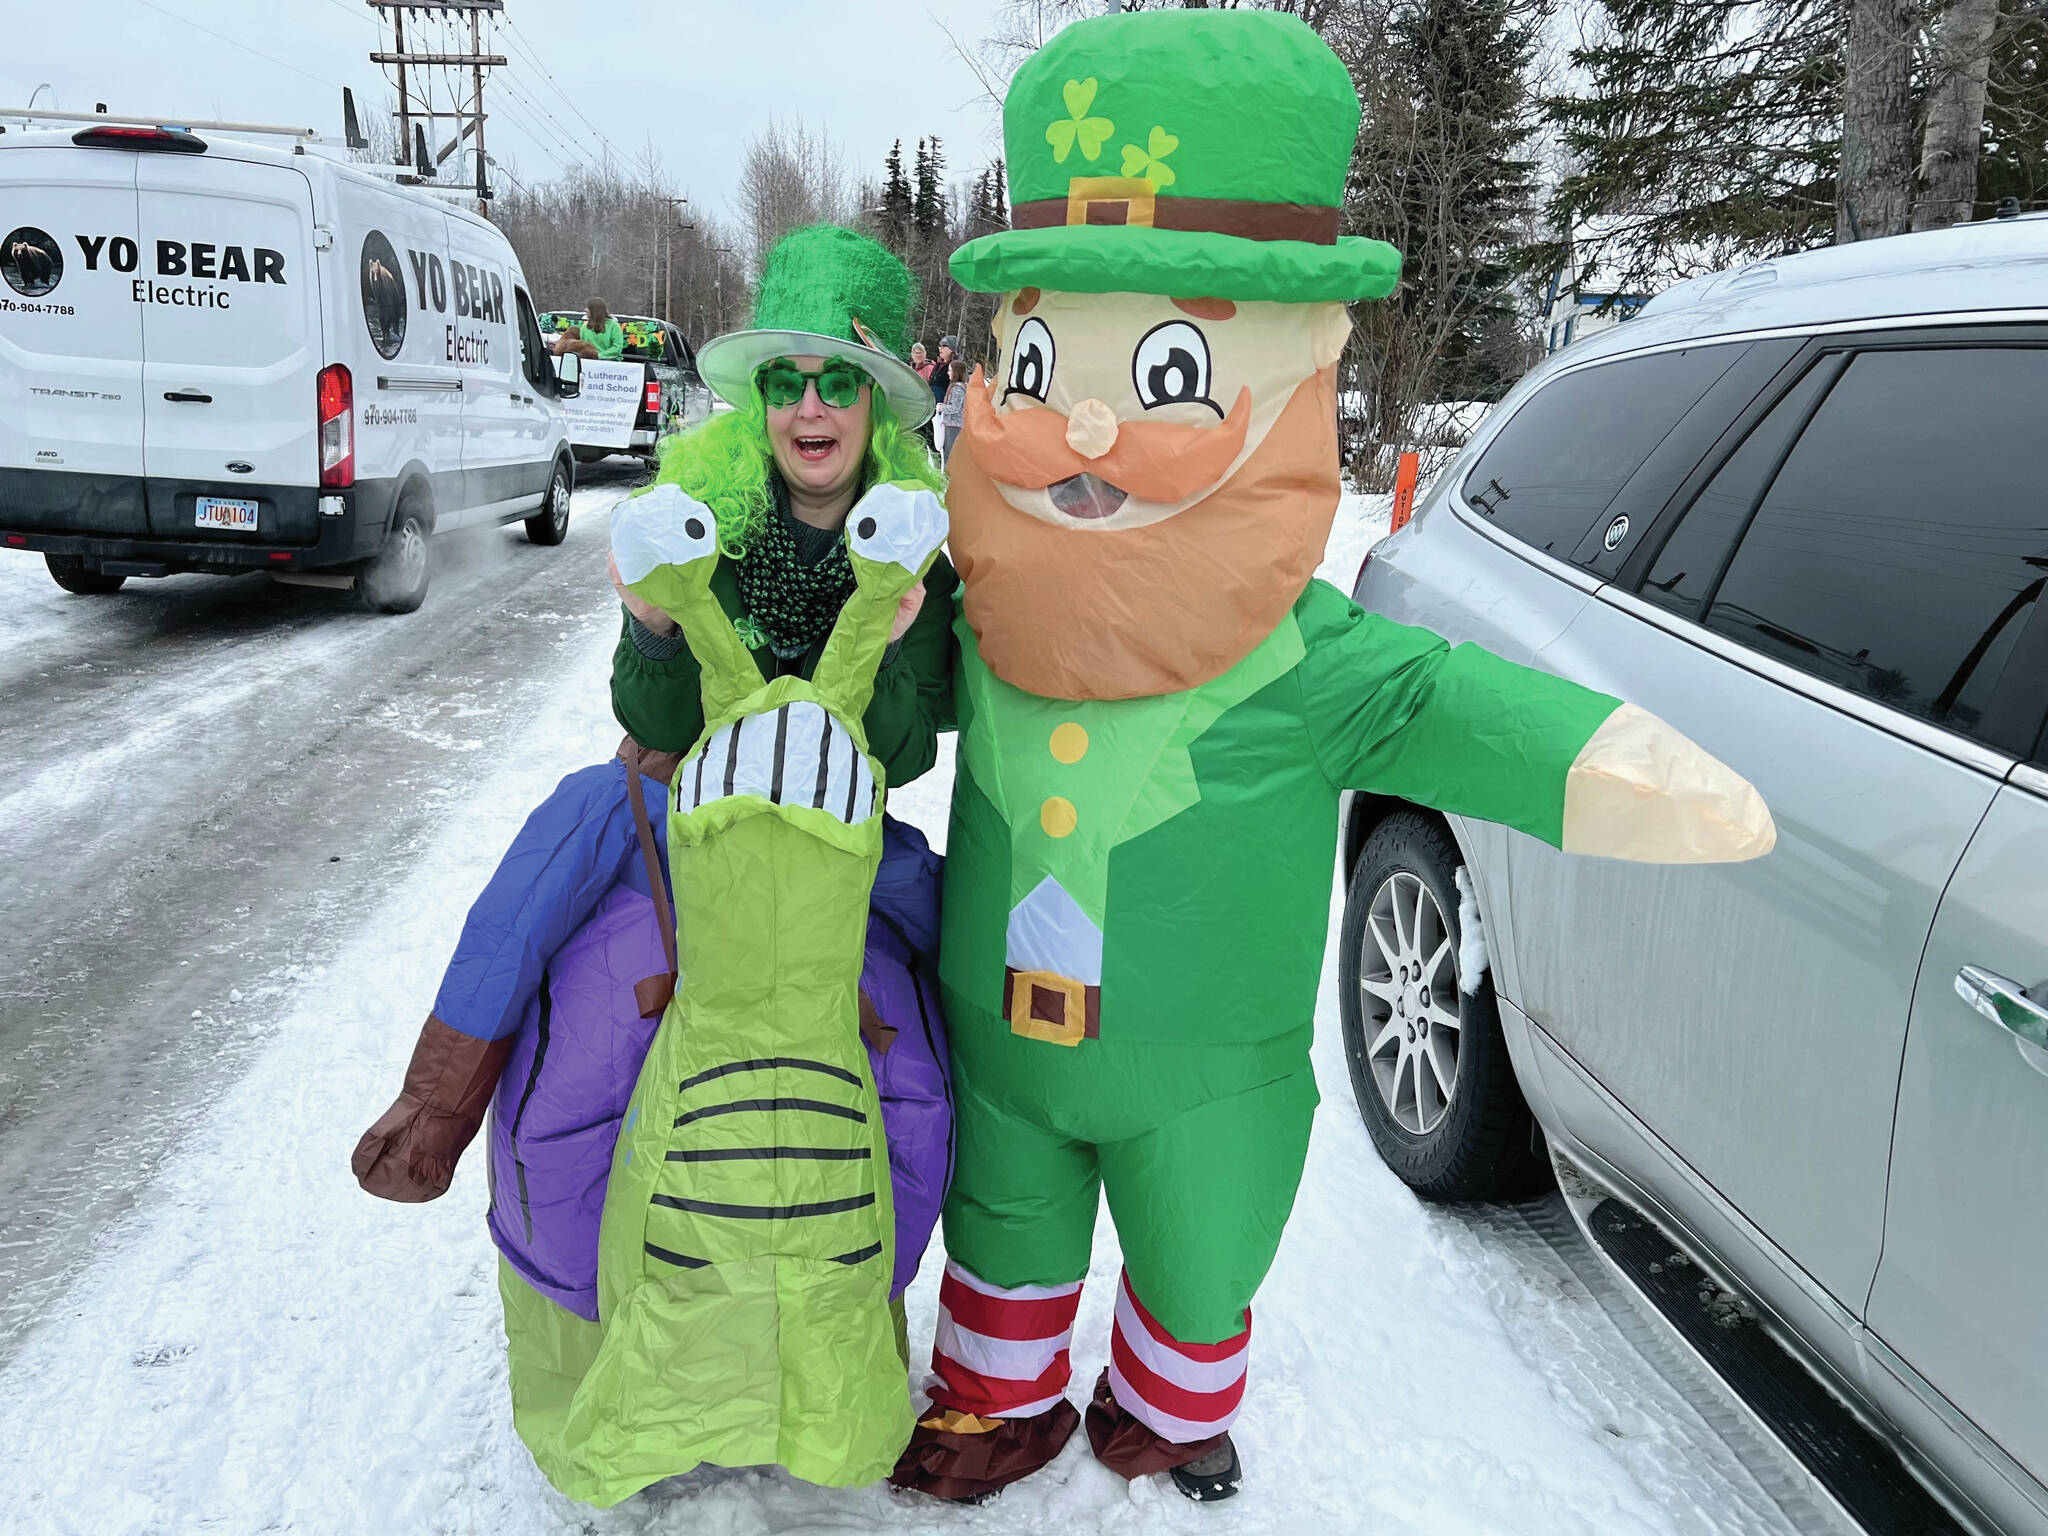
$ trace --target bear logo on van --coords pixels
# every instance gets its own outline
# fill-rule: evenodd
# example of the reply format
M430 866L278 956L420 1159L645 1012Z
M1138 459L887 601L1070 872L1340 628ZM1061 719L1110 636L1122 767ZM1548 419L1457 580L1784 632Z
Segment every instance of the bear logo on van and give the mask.
M33 298L47 294L57 286L63 274L63 260L61 248L55 238L39 228L24 226L12 230L0 243L0 275L20 295Z
M406 295L399 258L386 235L373 229L364 238L360 259L361 298L366 328L378 354L388 361L397 357L403 345L407 321Z

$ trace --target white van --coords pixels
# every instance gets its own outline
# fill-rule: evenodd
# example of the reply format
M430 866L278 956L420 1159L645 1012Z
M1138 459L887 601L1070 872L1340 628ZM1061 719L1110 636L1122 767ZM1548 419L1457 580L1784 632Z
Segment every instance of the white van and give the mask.
M522 519L535 543L557 545L566 534L574 463L560 401L575 388L556 380L515 253L490 222L332 159L188 130L115 125L0 135L0 548L42 552L56 581L75 593L111 593L129 576L260 570L325 585L354 584L371 607L394 613L417 609L428 587L428 538L454 528Z

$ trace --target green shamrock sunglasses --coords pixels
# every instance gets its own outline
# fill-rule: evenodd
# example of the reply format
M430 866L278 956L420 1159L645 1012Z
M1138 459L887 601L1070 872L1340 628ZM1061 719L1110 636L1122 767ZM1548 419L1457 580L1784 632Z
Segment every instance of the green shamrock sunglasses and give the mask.
M771 359L756 370L755 379L765 402L769 407L782 408L797 404L803 397L807 383L816 382L820 400L827 406L844 409L857 403L861 388L873 382L871 375L854 362L835 355L816 371L804 371L788 358Z

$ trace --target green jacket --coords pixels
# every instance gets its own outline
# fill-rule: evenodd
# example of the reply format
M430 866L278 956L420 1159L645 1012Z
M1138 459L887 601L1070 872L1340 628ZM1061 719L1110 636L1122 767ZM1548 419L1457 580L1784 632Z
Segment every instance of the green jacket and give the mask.
M957 576L942 554L925 577L926 599L917 618L881 665L863 724L871 752L883 765L890 788L912 781L934 765L938 732L953 728L953 641L951 629ZM686 647L667 660L651 660L635 646L628 621L615 653L612 687L613 710L621 725L647 750L687 753L703 730L699 667ZM810 679L825 647L823 637L800 657L782 662L766 647L752 653L765 679L792 673ZM729 616L745 614L731 562L722 560L711 578L711 590Z
M944 887L941 976L952 996L1020 1034L1077 1046L1086 1038L1164 1045L1257 1042L1300 1028L1312 1018L1327 928L1339 792L1359 788L1514 827L1558 844L1569 769L1618 700L1361 611L1325 582L1312 581L1273 635L1224 675L1192 691L1155 698L1077 703L1033 697L988 672L963 621L957 706L961 737Z
M599 360L621 360L626 344L623 329L616 317L609 317L602 331L593 330L588 323L579 324L580 337L596 346Z

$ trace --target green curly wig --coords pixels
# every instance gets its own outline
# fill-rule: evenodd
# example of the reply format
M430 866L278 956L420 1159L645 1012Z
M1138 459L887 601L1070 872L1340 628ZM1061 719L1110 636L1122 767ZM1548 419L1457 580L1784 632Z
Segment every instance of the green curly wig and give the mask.
M711 509L717 517L721 550L730 558L742 558L774 510L768 480L774 462L766 431L766 408L757 387L744 406L714 415L708 422L665 440L660 451L660 468L654 484L673 484ZM902 429L878 389L870 389L871 421L863 468L863 486L890 483L923 486L943 495L945 478L920 438Z

